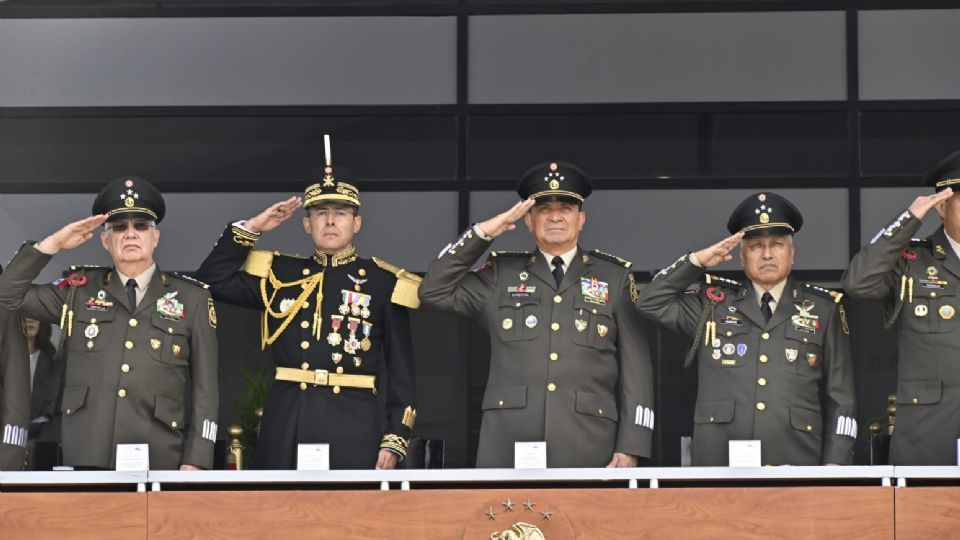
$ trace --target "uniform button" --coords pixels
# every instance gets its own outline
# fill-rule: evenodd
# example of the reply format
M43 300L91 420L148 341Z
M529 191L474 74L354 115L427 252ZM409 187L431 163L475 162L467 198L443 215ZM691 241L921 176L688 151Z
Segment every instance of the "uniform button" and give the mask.
M559 295L555 295L553 300L554 300L555 303L561 303L562 301L562 297Z
M764 354L761 354L759 357L760 362L762 363L766 363L768 360L768 356Z
M124 398L127 394L126 390L122 388L120 389L119 389L117 394L120 398Z
M302 323L300 324L301 328L305 329L309 328L310 324L308 321L305 320L300 322Z
M305 276L307 276L311 273L309 269L306 268L302 270L302 274Z
M602 409L598 409L598 413L599 415L603 415L603 411Z
M301 309L305 309L304 310L309 308L309 302L304 302Z
M808 339L804 337L802 340L805 344L806 343L808 342Z
M307 349L310 347L310 343L307 341L302 341L300 345L302 349L306 350Z
M551 361L555 361L558 360L558 354L556 353L550 353L549 357Z
M758 385L763 386L765 386L767 383L766 379L762 377L761 376L758 380Z
M338 374L342 374L344 370L342 366L338 366L336 370L337 375Z
M766 406L764 402L758 402L756 406L757 410L763 411L764 409L765 411Z
M131 341L127 340L125 343L125 348L128 350L130 350L134 348L134 343Z
M175 429L176 428L178 427L178 422L176 421L171 421L171 427Z
M72 414L72 410L71 409L67 409L65 412L65 414L70 415Z
M813 430L813 429L812 425L808 425L804 428L809 432Z
M339 394L341 390L339 386L334 386L332 390L333 393L335 394Z
M128 325L131 327L136 327L138 324L137 320L131 318L130 320L129 318Z
M912 399L912 403L914 404L918 404L918 397L917 399L916 397Z
M712 417L709 418L709 422L714 423L715 421L715 417L710 416Z
M762 339L764 340L768 340L770 336L768 332L764 332L761 336Z
M498 401L498 406L502 407L504 405L504 401L503 400L499 400L501 401Z
M168 333L171 334L173 333L173 329L172 327L168 327Z
M554 322L554 323L551 324L551 329L554 331L558 331L560 327L559 323Z
M304 370L308 370L310 366L309 367L309 363L305 362L304 361L301 365L301 369Z
M930 296L932 297L936 297L936 292L930 292Z
M127 364L122 364L121 368L121 372L126 373L130 371L130 366Z
M726 334L727 337L731 337L733 335L732 331L727 331Z
M299 387L301 391L305 391L307 388L307 384L305 383L300 383Z
M547 386L548 391L553 392L556 390L556 385L553 383L549 383Z
M518 308L519 308L523 305L521 303L517 302L516 304L515 302L515 307Z

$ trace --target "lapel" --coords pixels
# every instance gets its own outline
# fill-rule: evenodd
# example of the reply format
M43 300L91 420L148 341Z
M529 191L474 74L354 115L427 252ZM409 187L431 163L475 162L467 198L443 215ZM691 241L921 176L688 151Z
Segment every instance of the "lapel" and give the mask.
M934 256L936 259L941 260L944 268L960 279L960 261L953 249L946 236L943 225L930 237L931 242L936 246L943 246L944 254L939 254L935 249ZM920 274L924 273L923 269L920 269Z
M745 284L739 292L734 302L739 312L749 319L755 325L760 328L765 328L766 324L763 316L759 309L758 301L756 298L753 283L746 279Z
M577 251L562 280L558 292L562 294L567 289L571 286L579 282L581 277L588 272L588 266L592 264L592 259L587 255L578 247Z
M794 306L794 302L799 298L799 291L797 291L798 284L793 280L792 276L788 276L788 278L780 298L777 304L777 309L773 314L766 328L774 328L791 318L794 314L798 313Z
M107 272L104 277L101 285L103 289L108 295L112 297L115 305L115 309L119 309L120 306L129 313L130 309L126 291L121 279L114 269Z
M152 277L149 285L143 298L139 303L133 315L137 316L151 306L155 305L158 298L169 291L169 281L164 273L157 267Z
M549 268L549 263L543 259L543 255L536 246L532 251L532 254L527 261L526 266L528 273L536 277L549 287L553 291L557 290L555 280Z

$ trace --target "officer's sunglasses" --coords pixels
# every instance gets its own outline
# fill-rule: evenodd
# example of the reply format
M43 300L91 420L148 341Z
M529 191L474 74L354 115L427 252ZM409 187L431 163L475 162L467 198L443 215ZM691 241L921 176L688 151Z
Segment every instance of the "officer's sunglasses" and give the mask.
M104 223L105 230L113 232L120 233L127 231L128 227L132 226L135 231L141 232L145 232L156 226L154 222L145 220L126 220L122 221Z

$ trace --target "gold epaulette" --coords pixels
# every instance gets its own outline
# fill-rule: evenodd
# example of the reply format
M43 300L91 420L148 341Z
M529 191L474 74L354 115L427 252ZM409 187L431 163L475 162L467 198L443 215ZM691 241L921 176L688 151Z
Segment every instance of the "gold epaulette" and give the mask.
M595 248L591 253L591 254L596 257L619 265L625 268L629 268L632 266L632 262L626 260L619 257L602 251Z
M418 291L422 278L383 260L372 256L372 260L381 268L395 275L397 279L391 298L392 302L402 306L414 309L419 308L420 304L418 296Z
M204 289L209 289L209 285L201 281L191 277L175 272L171 272L165 275L168 275L174 277L182 281L186 282Z
M262 250L251 250L246 259L243 266L243 271L253 276L261 278L266 278L270 271L274 254L273 252Z

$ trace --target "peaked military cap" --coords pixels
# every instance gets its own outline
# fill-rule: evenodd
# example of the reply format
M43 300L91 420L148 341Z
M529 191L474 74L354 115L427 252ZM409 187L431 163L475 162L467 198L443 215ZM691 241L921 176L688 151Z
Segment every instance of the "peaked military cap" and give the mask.
M147 219L159 223L165 215L165 204L162 196L158 189L149 182L143 179L135 177L121 177L109 183L101 189L93 203L92 210L93 215L108 214L107 222L129 219Z
M960 184L960 151L956 151L945 158L932 170L926 176L926 183L938 192L948 187L953 187L957 184Z
M581 203L592 193L592 185L584 172L575 165L565 162L544 162L531 167L522 177L516 190L522 199L534 198L538 202L566 202Z
M733 233L744 231L746 237L785 235L791 235L799 231L803 222L802 217L798 209L784 197L774 193L757 193L747 198L738 205L729 218L727 226L729 231Z
M359 208L361 204L358 189L355 184L356 176L352 170L344 166L337 166L336 172L333 167L329 135L324 135L325 143L325 166L314 168L310 174L310 179L313 183L305 189L303 199L304 209L320 204L335 203L346 204Z

